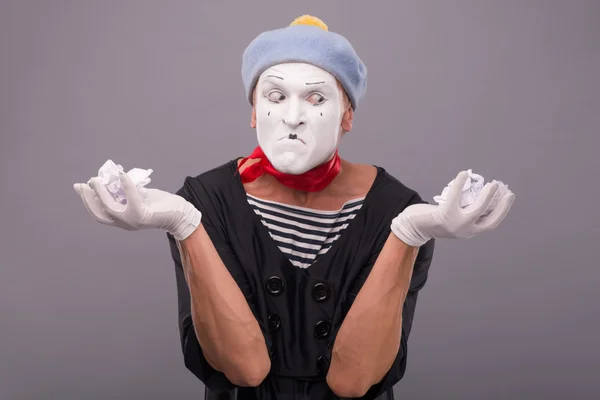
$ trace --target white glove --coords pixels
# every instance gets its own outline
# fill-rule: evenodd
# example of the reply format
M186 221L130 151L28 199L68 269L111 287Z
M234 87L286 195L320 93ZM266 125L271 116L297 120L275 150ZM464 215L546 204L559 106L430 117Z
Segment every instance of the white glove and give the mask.
M478 174L473 173L471 169L467 170L469 178L466 180L461 192L461 197L460 206L464 208L472 204L479 195L484 186L484 177ZM508 187L503 182L494 180L493 182L497 182L499 186L493 198L486 211L487 214L494 209L500 200L508 192ZM433 197L434 201L439 204L445 202L450 189L455 183L453 179L444 189L441 194Z
M119 172L124 170L122 166L109 159L98 171L98 176L111 194L120 203L125 204L126 202L125 196L119 176ZM145 186L151 182L150 176L154 170L148 169L132 168L127 174L135 185L142 197L145 198L146 191Z
M408 207L392 221L391 230L399 239L411 246L420 247L432 238L470 238L479 233L495 229L507 215L514 201L515 195L508 189L493 209L488 209L500 184L496 181L486 184L472 204L464 208L461 207L462 189L469 176L467 171L463 171L458 174L449 190L447 200L438 205L422 204L415 204Z
M122 204L113 197L99 177L92 178L88 184L82 183L73 184L75 191L80 195L87 210L97 222L131 231L150 229L163 229L170 233L178 240L183 240L193 233L200 223L202 214L189 202L180 196L156 189L147 187L144 200L129 176L124 171L119 171L119 176L126 198L126 204Z

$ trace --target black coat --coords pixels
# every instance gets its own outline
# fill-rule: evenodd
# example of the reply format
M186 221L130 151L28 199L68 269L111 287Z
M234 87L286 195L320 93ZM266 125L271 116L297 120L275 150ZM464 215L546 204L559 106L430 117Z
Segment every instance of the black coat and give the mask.
M225 164L195 177L188 177L177 194L188 200L202 212L202 224L213 242L221 258L245 296L262 330L271 358L271 371L261 385L255 388L235 387L224 374L213 369L204 358L192 325L189 290L184 275L178 249L174 237L168 235L175 267L179 302L179 326L185 366L206 385L206 399L303 399L320 400L339 399L328 387L325 379L335 337L358 292L364 283L390 233L390 223L403 209L412 204L424 202L418 194L401 183L379 166L377 176L360 210L328 252L318 257L314 264L305 269L295 267L280 250L261 221L247 201L246 194L236 169L237 163L233 160ZM420 248L406 300L403 307L403 323L400 349L392 366L382 381L371 388L363 399L393 399L392 387L404 376L407 363L407 342L412 324L418 292L426 283L435 242L431 240Z

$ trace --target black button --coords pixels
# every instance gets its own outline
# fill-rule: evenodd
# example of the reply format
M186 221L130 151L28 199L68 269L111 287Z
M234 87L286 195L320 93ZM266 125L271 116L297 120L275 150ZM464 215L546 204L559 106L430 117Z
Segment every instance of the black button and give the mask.
M312 296L315 301L320 302L324 301L329 297L330 293L330 289L328 285L324 283L319 283L315 284L312 290Z
M270 294L274 295L278 295L282 293L284 289L284 283L282 279L276 276L272 276L267 280L266 285L266 289Z
M275 331L279 329L281 324L281 320L279 316L276 314L270 314L268 317L268 327L270 331Z
M324 375L325 375L328 369L327 361L325 357L323 356L319 356L316 362L316 368L318 373Z
M314 333L316 337L320 338L324 338L328 336L331 330L331 324L327 321L320 321L318 322L317 322L314 328Z

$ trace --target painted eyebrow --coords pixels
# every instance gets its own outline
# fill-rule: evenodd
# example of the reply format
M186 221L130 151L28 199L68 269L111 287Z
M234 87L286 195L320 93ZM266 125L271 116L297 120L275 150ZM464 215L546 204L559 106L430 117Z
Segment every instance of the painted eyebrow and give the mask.
M320 81L318 82L308 82L304 84L307 85L312 85L319 84L323 84L326 82L324 81Z
M284 80L284 78L279 76L273 75L268 75L265 77L271 77L276 78L282 80Z

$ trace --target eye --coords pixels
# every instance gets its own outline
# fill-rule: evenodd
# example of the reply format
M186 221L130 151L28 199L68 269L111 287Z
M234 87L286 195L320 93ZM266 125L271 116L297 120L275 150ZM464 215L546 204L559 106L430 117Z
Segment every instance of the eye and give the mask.
M275 90L272 91L267 94L267 96L268 100L276 103L284 100L285 99L285 95L282 92Z
M308 97L308 101L315 106L317 106L321 105L327 101L327 99L320 94L318 93L313 93Z

